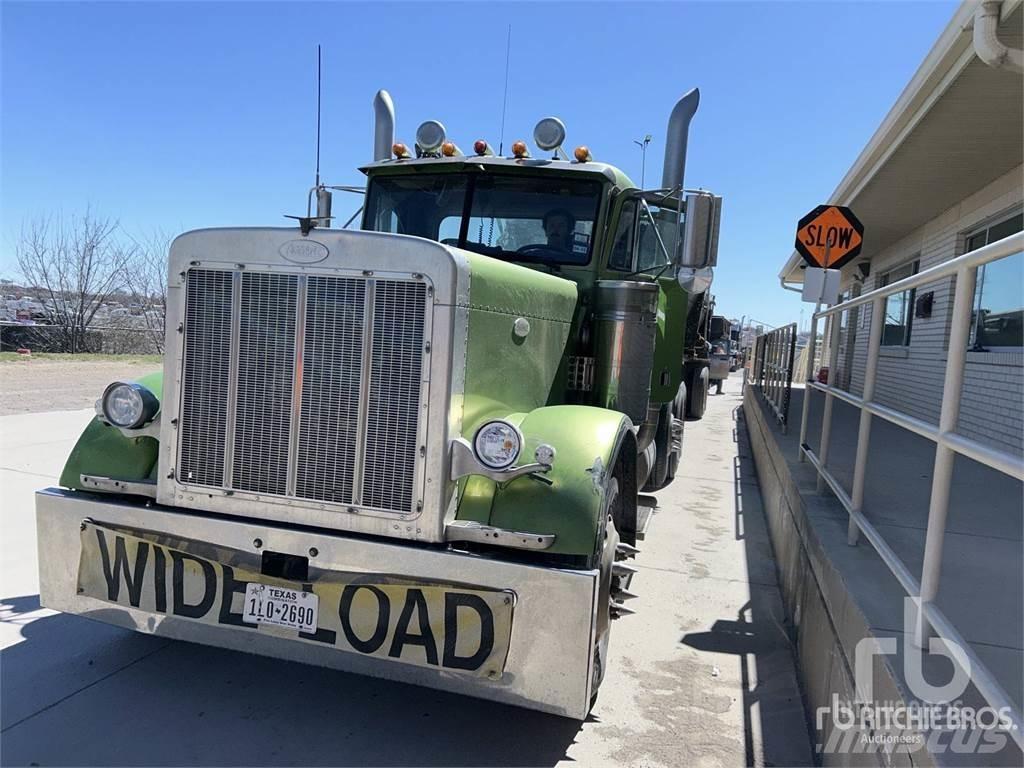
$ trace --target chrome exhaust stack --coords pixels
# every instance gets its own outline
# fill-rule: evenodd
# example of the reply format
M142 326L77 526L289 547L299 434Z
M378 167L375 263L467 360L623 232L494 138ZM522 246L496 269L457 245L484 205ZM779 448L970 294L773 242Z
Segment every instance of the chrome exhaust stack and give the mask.
M389 93L382 89L377 92L373 102L374 112L374 149L373 156L374 162L390 159L395 137L395 122L394 105Z
M676 104L671 113L666 135L662 183L662 189L670 190L678 188L681 194L683 186L687 152L689 126L698 108L700 98L699 89L695 88L685 94Z

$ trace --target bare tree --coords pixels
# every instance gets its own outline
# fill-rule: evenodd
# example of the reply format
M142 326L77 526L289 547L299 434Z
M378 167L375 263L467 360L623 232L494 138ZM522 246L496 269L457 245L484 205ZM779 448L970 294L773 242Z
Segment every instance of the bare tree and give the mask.
M131 238L134 245L134 256L125 266L124 285L133 303L142 308L142 325L153 351L163 354L166 311L167 281L167 256L172 237L162 230L156 230L139 239Z
M22 276L40 295L46 305L57 343L65 351L75 353L85 351L87 329L108 297L122 286L127 264L135 258L137 246L123 244L114 237L118 222L107 218L97 217L87 210L83 216L66 219L60 216L38 219L23 227L16 249L16 259Z

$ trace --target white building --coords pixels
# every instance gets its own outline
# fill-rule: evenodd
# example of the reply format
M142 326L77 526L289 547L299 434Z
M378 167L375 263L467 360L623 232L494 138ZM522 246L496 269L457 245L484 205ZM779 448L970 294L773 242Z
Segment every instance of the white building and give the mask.
M1011 66L994 61L991 49L973 41L976 2L964 2L828 202L851 207L865 226L863 254L841 271L844 295L859 295L1021 230L1024 216L1024 77ZM1024 254L1017 254L979 269L970 349L968 353L959 433L1019 454L1024 428ZM938 423L951 316L953 277L888 298L875 400L932 423ZM871 308L850 311L843 328L836 384L861 395ZM999 8L998 40L1019 58L1024 24L1021 0L985 3ZM803 261L794 251L779 274L784 284L802 283Z

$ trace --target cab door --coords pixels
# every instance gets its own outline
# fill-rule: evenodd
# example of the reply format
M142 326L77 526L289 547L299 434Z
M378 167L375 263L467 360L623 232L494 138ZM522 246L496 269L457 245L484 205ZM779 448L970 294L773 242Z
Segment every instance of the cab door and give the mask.
M682 364L688 302L687 294L677 280L676 261L681 235L677 213L671 209L655 207L640 199L636 228L635 268L638 279L656 280L659 286L658 330L651 381L651 403L666 403L674 399L682 381Z

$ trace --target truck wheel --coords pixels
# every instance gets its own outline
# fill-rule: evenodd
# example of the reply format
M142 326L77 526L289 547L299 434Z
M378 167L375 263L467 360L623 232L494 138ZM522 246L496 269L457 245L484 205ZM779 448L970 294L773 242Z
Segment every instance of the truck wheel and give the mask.
M694 373L691 383L687 415L690 419L697 420L701 419L705 413L707 397L709 386L709 369L706 367L702 367Z
M592 691L590 699L590 707L594 707L606 667L612 615L611 611L614 593L623 587L617 586L614 568L619 541L619 536L614 520L617 504L620 502L618 480L613 478L609 481L603 513L603 525L600 537L600 549L597 553L600 573L599 595L597 605L596 640L594 650L592 682Z
M683 382L673 402L671 411L672 421L671 439L672 447L669 455L668 468L665 485L669 484L674 480L680 462L682 450L685 424L685 413L687 398L687 388L685 382Z
M664 403L659 412L658 423L654 440L656 450L654 464L650 474L642 490L646 492L653 492L659 490L667 485L666 478L669 470L670 456L672 445L672 424L673 420L671 403Z

